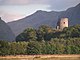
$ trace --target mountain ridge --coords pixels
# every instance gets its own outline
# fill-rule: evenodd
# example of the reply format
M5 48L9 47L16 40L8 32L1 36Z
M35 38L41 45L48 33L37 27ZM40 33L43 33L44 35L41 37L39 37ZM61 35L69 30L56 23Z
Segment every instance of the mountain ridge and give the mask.
M13 41L15 40L15 36L12 31L11 28L6 24L8 23L5 23L0 17L0 40Z
M41 25L48 25L54 27L56 27L56 24L59 18L61 18L65 17L69 18L69 25L71 26L76 24L80 24L80 16L79 18L80 14L80 2L77 6L73 7L70 8L65 11L58 12L54 11L49 12L40 10L35 12L35 13L31 15L26 17L13 22L9 22L8 24L11 28L13 32L14 32L16 36L19 34L25 29L29 27L37 28Z

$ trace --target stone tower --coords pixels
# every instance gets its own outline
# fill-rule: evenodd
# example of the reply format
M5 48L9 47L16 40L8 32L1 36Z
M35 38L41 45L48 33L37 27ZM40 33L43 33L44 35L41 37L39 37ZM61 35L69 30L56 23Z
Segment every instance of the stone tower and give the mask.
M59 21L57 23L57 29L63 30L65 27L68 27L68 18L63 18L59 19Z

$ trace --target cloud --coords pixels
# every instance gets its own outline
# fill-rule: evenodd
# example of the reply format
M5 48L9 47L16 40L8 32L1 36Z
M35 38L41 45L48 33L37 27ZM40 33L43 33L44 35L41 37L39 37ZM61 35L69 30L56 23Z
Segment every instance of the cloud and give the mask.
M49 9L54 10L66 10L67 8L75 6L79 3L80 3L80 0L0 0L0 5L32 5L37 4L50 5Z
M75 6L79 3L80 3L80 0L0 0L0 5L32 5L37 4L50 5L49 9L54 10L66 10L67 8Z
M27 0L0 0L0 4L3 5L18 5L23 4L27 4L31 1Z
M5 13L1 16L2 20L6 21L4 22L9 22L14 20L14 21L24 17L26 16L21 14L15 14Z
M14 19L20 18L20 17L25 16L22 14L29 15L34 12L35 10L55 10L55 11L62 11L62 10L65 10L71 7L73 7L76 6L77 4L80 3L80 0L0 0L0 16L3 16L4 19L5 19L5 21L9 21ZM7 6L9 6L8 8ZM16 7L14 7L15 5ZM15 12L16 14L14 14ZM4 11L6 11L4 12ZM5 13L3 14L3 13ZM6 12L7 12L7 13Z
M22 18L26 16L28 16L34 13L38 10L41 10L50 11L46 9L50 6L44 5L40 5L34 4L36 5L32 5L18 6L11 6L13 5L9 6L0 6L0 18L1 16L3 20L7 22L15 20Z
M30 0L31 3L36 4L46 4L50 1L48 0Z
M6 11L2 10L0 10L0 15L1 19L5 21L5 22L9 22L14 20L14 21L18 19L22 18L26 16L25 14L17 13L19 14L14 13L10 13Z
M48 5L49 3L50 7L49 9L54 10L60 10L58 11L62 10L65 10L71 7L73 7L80 3L80 0L54 0L56 1L52 0L49 0Z
M46 2L50 1L48 0L0 0L0 5L21 5L34 4L46 4Z

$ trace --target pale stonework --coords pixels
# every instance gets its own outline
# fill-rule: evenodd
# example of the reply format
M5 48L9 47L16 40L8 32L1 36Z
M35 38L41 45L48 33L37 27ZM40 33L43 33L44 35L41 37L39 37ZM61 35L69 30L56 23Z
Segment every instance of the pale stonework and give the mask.
M68 27L68 18L61 18L57 23L57 29L61 29L62 30L66 27Z

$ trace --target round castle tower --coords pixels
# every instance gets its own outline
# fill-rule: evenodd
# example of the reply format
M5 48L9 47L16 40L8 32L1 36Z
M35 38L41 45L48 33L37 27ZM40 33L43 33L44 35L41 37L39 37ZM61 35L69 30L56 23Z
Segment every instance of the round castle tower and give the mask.
M62 30L66 27L68 27L68 18L61 18L57 23L57 29L61 29Z

